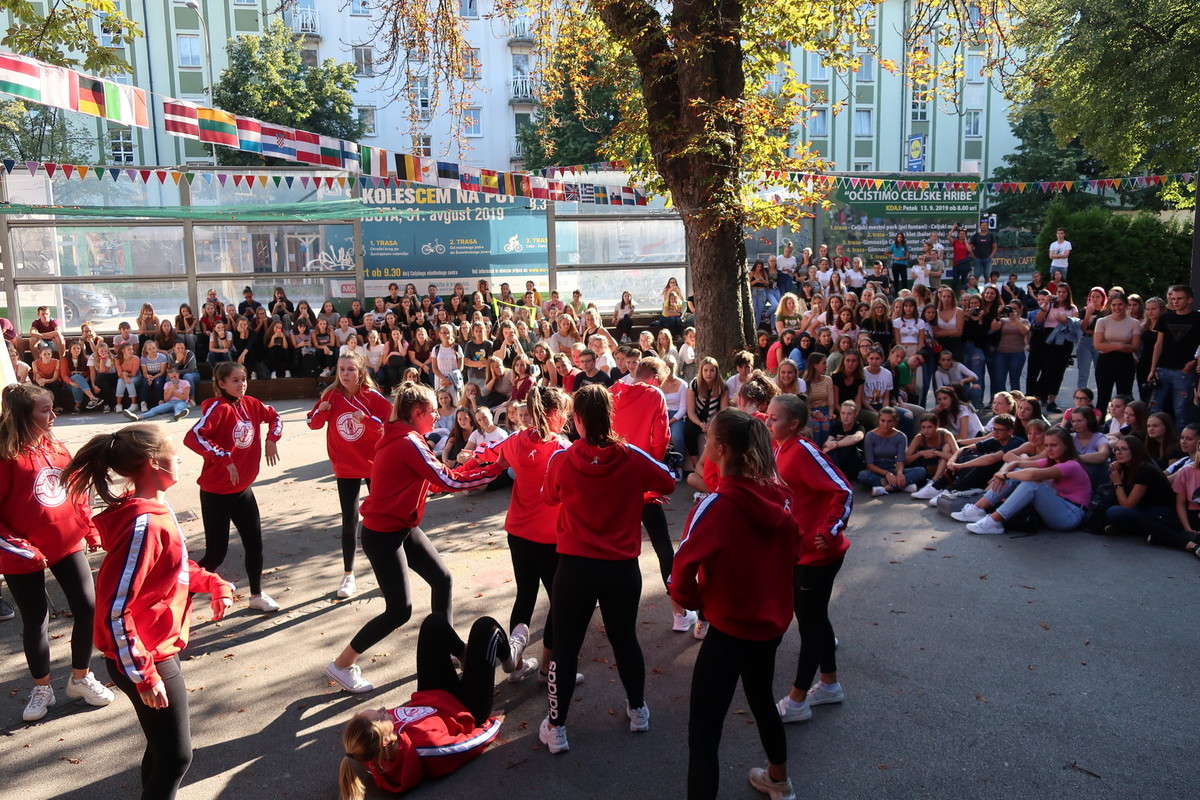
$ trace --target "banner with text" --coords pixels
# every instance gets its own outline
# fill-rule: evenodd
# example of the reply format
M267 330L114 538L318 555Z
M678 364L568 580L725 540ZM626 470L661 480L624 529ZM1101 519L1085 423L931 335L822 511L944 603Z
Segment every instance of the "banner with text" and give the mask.
M548 290L548 239L545 201L405 183L398 188L363 188L362 199L373 211L362 219L365 279L368 295L385 293L388 283L414 283L421 294L433 283L440 293L449 292L455 283L462 282L470 295L480 279L486 279L495 292L506 281L519 296L528 280L533 280L541 292Z

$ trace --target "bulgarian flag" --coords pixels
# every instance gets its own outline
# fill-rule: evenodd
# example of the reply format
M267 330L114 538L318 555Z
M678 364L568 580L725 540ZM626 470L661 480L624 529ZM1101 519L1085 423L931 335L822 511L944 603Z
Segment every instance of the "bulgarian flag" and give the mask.
M235 115L219 109L201 107L197 108L199 128L199 141L235 148L239 147L238 133Z
M360 149L362 172L366 175L385 178L389 176L388 167L388 152L384 149L361 144Z
M194 104L164 96L163 103L164 129L170 134L184 138L199 139L198 107Z
M143 128L149 128L146 91L136 87L109 81L103 81L105 93L105 115L106 119L123 124Z
M294 135L295 157L297 161L309 164L321 164L321 155L320 136L305 131L295 130Z
M318 163L322 165L339 169L343 167L343 161L342 142L338 138L321 135L319 139Z
M78 112L100 117L105 117L105 81L93 77L75 73L78 90Z
M235 116L235 123L238 141L237 146L239 150L258 153L262 153L263 149L261 138L261 124L255 119L239 116Z
M42 83L40 65L36 60L12 54L0 54L0 91L9 94L40 103L42 98Z

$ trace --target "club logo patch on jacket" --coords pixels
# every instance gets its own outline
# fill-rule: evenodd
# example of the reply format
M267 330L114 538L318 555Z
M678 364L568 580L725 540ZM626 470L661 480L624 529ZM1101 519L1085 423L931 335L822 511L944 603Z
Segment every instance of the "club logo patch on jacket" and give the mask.
M248 448L253 444L255 432L254 426L250 421L244 420L239 420L234 426L232 434L235 446L243 449Z
M61 469L56 467L46 466L40 470L34 482L34 495L38 502L45 507L56 507L62 504L67 498L67 491L60 481Z
M339 416L336 422L336 428L343 439L347 442L352 442L358 440L365 433L365 427L360 421L355 418L355 412L345 412Z

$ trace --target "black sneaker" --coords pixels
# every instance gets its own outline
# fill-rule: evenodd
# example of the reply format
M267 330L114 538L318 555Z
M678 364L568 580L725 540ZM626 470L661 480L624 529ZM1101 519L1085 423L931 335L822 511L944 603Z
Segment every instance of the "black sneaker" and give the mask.
M1054 414L1061 414L1062 412L1055 402L1051 402L1047 404L1046 409L1047 413Z
M4 598L0 596L0 621L5 621L13 619L15 616L15 608Z
M86 408L90 410L94 409L102 405L103 401L101 398L94 397L86 403Z

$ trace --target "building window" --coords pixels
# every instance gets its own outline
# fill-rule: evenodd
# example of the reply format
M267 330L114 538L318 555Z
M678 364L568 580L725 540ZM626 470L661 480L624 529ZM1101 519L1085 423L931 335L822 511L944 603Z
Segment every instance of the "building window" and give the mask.
M829 136L828 125L828 115L829 113L827 109L815 109L807 121L806 126L809 138L822 138Z
M319 58L315 47L304 47L301 51L300 56L302 64L309 69L316 69L319 65Z
M873 167L871 162L854 162L854 172L867 172L872 171Z
M968 83L982 83L984 80L983 74L984 68L984 56L980 54L974 54L966 56L965 78Z
M964 135L968 138L980 138L982 135L981 130L982 110L967 110L964 115Z
M200 67L202 63L201 58L201 45L199 35L177 34L178 67Z
M374 52L372 46L355 46L354 51L355 75L362 77L369 77L374 75L373 66L373 58Z
M928 101L929 95L927 91L914 89L912 97L911 108L911 122L927 122L929 118L928 113Z
M478 9L478 0L460 0L460 16L467 18L476 18L479 16Z
M808 55L808 79L811 81L827 81L829 78L829 69L827 64L823 63L821 54L811 51Z
M464 79L480 79L482 76L482 67L481 52L479 48L468 48L464 68Z
M855 137L872 137L874 134L873 121L873 113L871 109L857 109L854 113L854 133Z
M358 121L363 125L363 135L372 137L377 135L376 130L376 108L371 106L357 106L355 109Z
M113 128L108 131L111 164L130 164L135 163L133 134L132 130L125 128Z
M432 114L430 85L428 77L421 76L412 79L412 96L411 101L417 113L418 119L430 119Z
M875 55L869 52L862 52L860 56L862 63L856 74L857 80L861 83L875 83L876 60Z
M970 25L977 27L981 25L982 21L982 11L978 3L972 3L968 8L968 12Z
M258 5L258 0L234 0L235 5Z
M123 53L124 49L124 45L115 43L113 34L119 33L116 31L109 32L105 20L106 15L100 13L100 42L103 47L115 49ZM115 0L113 12L121 13L123 4L122 0Z
M482 118L480 107L466 108L463 115L463 132L465 136L472 137L479 137L483 135L482 128Z
M412 144L414 155L428 157L432 156L432 138L429 136L413 136L412 140Z
M370 0L351 0L350 5L350 14L356 16L369 16L372 10Z

